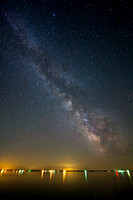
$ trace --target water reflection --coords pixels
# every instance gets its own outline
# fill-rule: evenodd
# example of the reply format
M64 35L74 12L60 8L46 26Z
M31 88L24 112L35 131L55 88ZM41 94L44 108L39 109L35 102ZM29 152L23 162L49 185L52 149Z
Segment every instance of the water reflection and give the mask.
M119 182L119 175L117 170L116 169L116 175Z
M18 170L19 175L22 175L24 172L24 170Z
M127 170L126 171L129 177L131 183L133 186L133 183L130 172L131 171Z
M41 172L41 179L43 179L44 171L43 169Z
M2 169L1 172L2 175L4 173L4 169Z
M50 174L50 182L54 173L55 176L55 170L50 170L48 171Z
M87 170L84 170L85 176L85 180L87 184Z
M67 195L71 194L76 195L80 195L81 193L87 197L87 198L92 197L91 199L97 199L102 196L107 197L108 200L108 196L114 196L117 194L123 195L123 193L128 192L133 190L133 182L132 180L133 176L133 172L129 170L114 170L109 172L100 170L95 171L83 170L43 170L28 170L20 169L12 170L0 169L0 193L4 191L13 191L14 193L19 192L24 194L28 192L32 194L34 193L43 195L45 194L49 195L49 193L54 194L54 192L59 195L62 194ZM67 178L65 177L67 173ZM89 175L89 180L88 178ZM30 188L35 188L33 189Z
M63 170L63 183L65 183L66 175L66 170Z

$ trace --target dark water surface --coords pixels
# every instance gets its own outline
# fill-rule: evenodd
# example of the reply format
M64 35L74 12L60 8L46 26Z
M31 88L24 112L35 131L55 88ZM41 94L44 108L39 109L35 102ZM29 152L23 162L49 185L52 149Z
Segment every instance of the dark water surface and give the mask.
M34 171L26 170L28 171L19 170L3 171L1 169L0 180L0 195L1 199L8 199L13 196L16 199L23 199L27 197L34 197L37 199L73 199L77 198L82 199L117 199L121 198L128 199L132 196L133 188L133 172L129 171L120 172L116 171L112 172L89 172L85 170L80 172L62 171L44 171L46 170L38 171Z

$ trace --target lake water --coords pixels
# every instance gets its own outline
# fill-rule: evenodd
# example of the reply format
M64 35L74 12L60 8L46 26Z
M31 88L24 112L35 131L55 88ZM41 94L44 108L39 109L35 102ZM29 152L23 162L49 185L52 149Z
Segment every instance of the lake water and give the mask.
M87 170L79 172L69 171L49 170L51 171L43 170L34 171L26 170L28 171L20 170L1 170L0 177L0 197L4 197L2 199L13 197L17 199L29 197L34 197L37 199L41 198L42 199L73 199L77 198L82 199L119 199L120 197L124 197L124 199L129 199L129 196L132 195L133 189L133 172L129 171L120 172L116 171L112 172L88 172Z

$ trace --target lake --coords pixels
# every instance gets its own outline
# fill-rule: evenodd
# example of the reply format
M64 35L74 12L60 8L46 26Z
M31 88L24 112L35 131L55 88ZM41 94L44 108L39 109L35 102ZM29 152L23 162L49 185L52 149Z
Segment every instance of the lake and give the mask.
M92 170L52 170L7 170L1 169L0 178L0 196L4 198L8 197L13 197L17 199L29 197L34 197L38 199L40 198L49 199L72 199L76 198L83 199L111 199L123 197L126 199L132 194L133 190L133 172L128 170L114 170L110 171L104 170L96 170L98 171Z

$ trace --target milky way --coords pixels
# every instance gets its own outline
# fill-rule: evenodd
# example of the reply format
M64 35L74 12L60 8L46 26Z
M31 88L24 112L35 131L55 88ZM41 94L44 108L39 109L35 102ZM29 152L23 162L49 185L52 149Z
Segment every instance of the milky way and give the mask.
M38 76L42 76L41 77L47 86L47 89L49 93L59 99L64 109L72 116L71 120L75 120L77 124L82 136L83 136L88 140L88 144L93 146L97 150L102 152L115 151L119 152L120 148L119 133L115 125L105 114L101 114L94 111L93 112L87 113L79 100L77 104L77 100L71 91L71 88L76 87L81 89L85 89L84 83L82 83L74 78L70 71L68 71L61 66L54 65L54 62L46 50L41 50L35 41L31 38L26 29L24 21L18 20L12 12L4 14L14 33L18 38L20 49L20 53L22 57L27 59L31 64L33 66L38 70Z
M28 167L43 168L45 164L49 167L77 165L81 168L105 168L128 168L132 166L133 154L133 92L132 48L131 46L132 34L131 17L132 11L128 1L102 1L84 0L80 1L58 0L43 0L34 1L22 0L18 1L14 0L5 0L0 2L0 43L1 47L0 54L0 120L0 153L1 163L14 163L14 166L24 164Z

